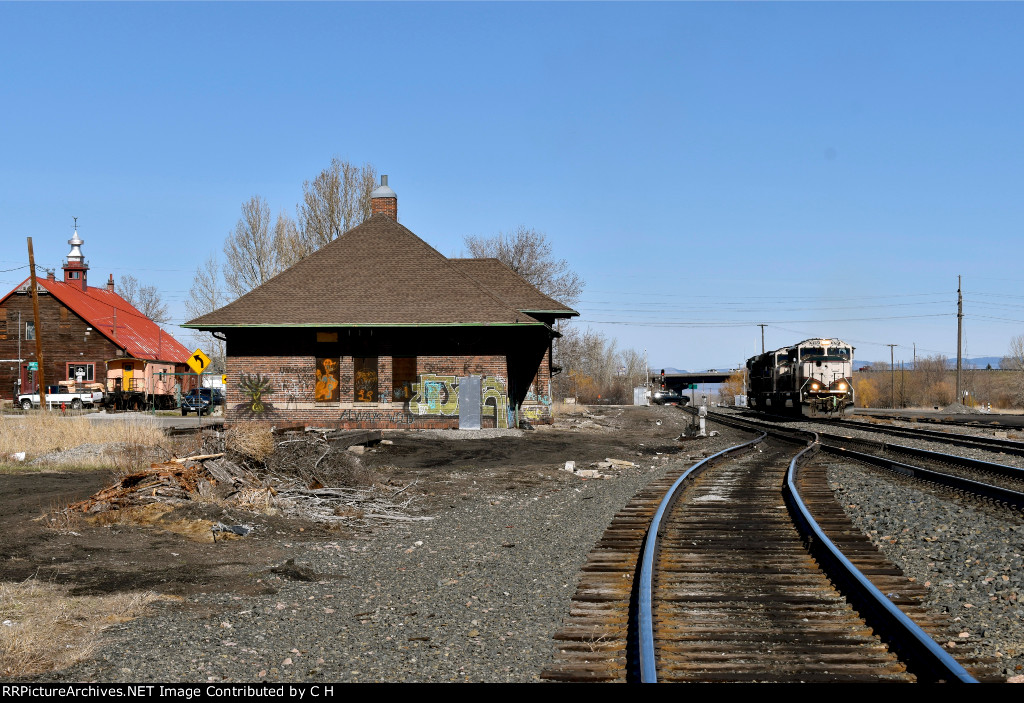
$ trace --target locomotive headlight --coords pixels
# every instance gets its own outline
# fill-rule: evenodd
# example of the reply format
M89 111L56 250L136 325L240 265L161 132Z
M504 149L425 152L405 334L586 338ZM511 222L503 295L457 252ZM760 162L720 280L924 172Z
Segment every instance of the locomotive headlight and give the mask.
M816 383L812 383L811 386L811 390L814 391L818 390L819 389L819 385Z
M847 385L842 382L837 385L837 389L841 391L845 391L847 389Z

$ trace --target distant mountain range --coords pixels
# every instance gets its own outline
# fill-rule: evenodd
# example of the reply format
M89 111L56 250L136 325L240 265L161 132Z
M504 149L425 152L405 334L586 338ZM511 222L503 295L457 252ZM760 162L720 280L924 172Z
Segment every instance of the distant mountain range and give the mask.
M1000 369L1000 364L1003 357L989 357L963 358L961 367L965 368L986 369L990 364L992 369ZM870 361L861 361L854 359L854 369L857 370L865 366L874 366L882 364L887 367L889 362L884 360L872 362ZM956 358L954 357L947 360L947 367L951 369L956 369ZM912 367L912 361L904 361L904 369ZM900 362L896 362L897 369Z

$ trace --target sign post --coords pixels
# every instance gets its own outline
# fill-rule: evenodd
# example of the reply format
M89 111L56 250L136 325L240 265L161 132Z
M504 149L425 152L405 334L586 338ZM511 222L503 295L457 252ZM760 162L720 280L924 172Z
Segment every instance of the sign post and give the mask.
M204 370L208 367L211 362L209 358L201 349L197 348L186 362L192 370L196 373L197 381L196 393L197 395L199 424L200 430L202 426L202 410L201 377ZM211 393L211 410L212 408L212 391Z

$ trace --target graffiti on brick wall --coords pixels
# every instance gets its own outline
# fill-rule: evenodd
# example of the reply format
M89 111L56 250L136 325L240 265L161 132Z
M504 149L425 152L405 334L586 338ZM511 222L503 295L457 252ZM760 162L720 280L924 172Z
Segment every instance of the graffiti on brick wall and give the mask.
M281 392L285 398L285 407L293 409L298 407L298 403L308 402L310 397L315 393L315 381L309 378L308 371L302 375L286 377L281 383Z
M532 383L526 395L521 409L523 417L528 421L533 422L544 420L550 417L550 408L552 401L550 396L542 395L538 395L535 391L535 387Z
M524 404L521 409L522 414L525 419L532 422L536 422L549 417L548 407L544 405L526 405Z
M413 416L437 416L456 417L459 413L458 386L459 377L452 375L420 374L418 382L412 384L413 396L408 402L408 410ZM496 427L505 428L510 427L507 386L504 378L492 375L482 378L482 416L495 417Z
M240 376L240 385L246 401L236 406L236 410L244 417L264 417L274 412L276 408L265 398L273 393L274 389L268 377L258 373L250 375L243 372Z
M382 411L351 409L346 409L341 412L338 419L341 421L354 422L375 423L391 425L411 425L415 419L415 415L411 413L402 411L398 412L394 411Z
M545 395L537 395L535 392L535 387L532 383L525 397L524 402L529 403L538 403L546 406L550 406L552 402L551 396Z
M458 378L450 375L421 374L418 382L412 384L413 396L408 403L408 411L414 415L427 416L433 415L448 416L458 416Z
M508 428L510 424L507 390L507 386L503 378L496 376L488 376L483 379L482 386L482 415L487 417L494 416L496 420L496 428Z

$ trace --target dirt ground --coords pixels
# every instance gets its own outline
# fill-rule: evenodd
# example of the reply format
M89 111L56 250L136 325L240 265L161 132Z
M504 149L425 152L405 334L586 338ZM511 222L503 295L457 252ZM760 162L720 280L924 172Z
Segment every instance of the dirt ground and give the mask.
M224 508L215 503L198 502L173 509L146 526L109 519L102 525L81 518L52 520L54 511L93 494L114 482L110 471L67 470L0 474L0 581L20 581L31 577L72 587L72 595L87 595L140 590L183 596L198 592L273 593L273 587L253 576L286 560L285 542L354 539L373 527L327 526L299 519ZM358 457L377 483L405 488L416 515L435 515L476 492L496 495L582 480L563 470L566 461L575 461L578 468L609 458L653 464L685 449L687 443L676 440L690 417L676 408L655 406L650 408L600 407L561 418L554 426L524 432L522 437L455 439L410 430L384 433L393 444L380 444ZM245 538L215 542L193 539L172 528L201 519L256 526Z

